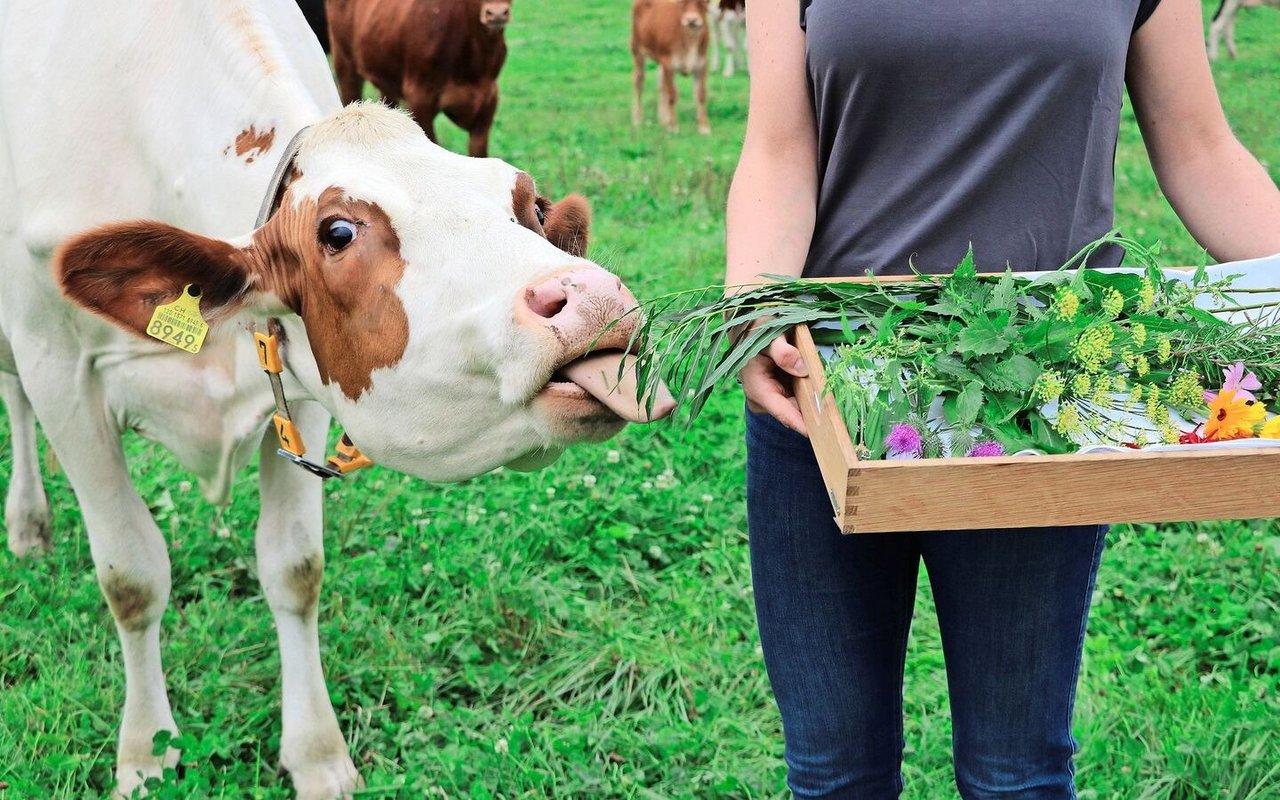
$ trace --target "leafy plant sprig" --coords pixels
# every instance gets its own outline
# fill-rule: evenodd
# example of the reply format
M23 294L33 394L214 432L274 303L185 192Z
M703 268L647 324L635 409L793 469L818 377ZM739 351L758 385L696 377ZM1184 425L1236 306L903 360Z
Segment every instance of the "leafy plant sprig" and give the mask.
M1198 394L1231 363L1244 362L1272 390L1280 384L1280 310L1270 302L1241 302L1229 276L1212 280L1202 265L1187 280L1167 276L1157 265L1158 250L1113 232L1084 248L1060 268L1031 278L1013 273L978 275L971 251L952 273L853 283L766 276L768 282L748 287L712 287L660 297L644 306L645 318L633 337L638 353L637 376L642 396L659 376L680 400L686 421L695 418L712 392L779 336L800 324L811 324L816 342L834 347L826 371L855 441L872 457L882 455L886 426L912 418L920 420L939 410L955 451L979 434L992 437L1008 451L1030 448L1063 453L1087 441L1131 442L1141 432L1132 423L1115 421L1115 412L1126 410L1126 391L1146 398L1162 437L1168 440L1174 412L1192 407ZM1105 245L1120 245L1137 270L1118 272L1090 269L1089 257Z

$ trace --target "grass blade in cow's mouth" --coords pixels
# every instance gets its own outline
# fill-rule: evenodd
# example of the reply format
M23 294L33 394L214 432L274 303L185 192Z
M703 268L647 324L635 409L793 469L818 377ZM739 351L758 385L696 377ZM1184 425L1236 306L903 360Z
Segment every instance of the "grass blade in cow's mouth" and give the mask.
M655 421L668 415L675 409L675 400L665 386L660 383L652 387L653 397L642 397L638 389L635 370L636 362L635 356L618 350L605 350L590 353L559 368L552 377L552 382L571 382L585 391L618 416L631 422L644 423Z

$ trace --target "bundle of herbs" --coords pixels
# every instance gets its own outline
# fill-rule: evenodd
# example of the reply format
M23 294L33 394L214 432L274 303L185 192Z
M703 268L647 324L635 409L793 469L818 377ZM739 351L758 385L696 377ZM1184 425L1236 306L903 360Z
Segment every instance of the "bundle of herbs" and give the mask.
M809 325L823 355L827 382L862 458L976 456L1019 452L1068 453L1090 445L1137 447L1211 442L1260 436L1280 439L1280 418L1269 418L1266 408L1280 398L1280 289L1234 286L1238 276L1200 268L1191 272L1165 271L1157 265L1157 250L1113 233L1094 243L1056 271L1036 274L978 274L971 251L952 273L860 282L830 282L766 276L770 282L750 287L710 287L663 296L645 305L645 321L636 333L640 394L661 377L680 400L687 420L697 416L710 394L774 339L801 324ZM1124 246L1130 268L1114 271L1089 268L1088 257L1105 243Z

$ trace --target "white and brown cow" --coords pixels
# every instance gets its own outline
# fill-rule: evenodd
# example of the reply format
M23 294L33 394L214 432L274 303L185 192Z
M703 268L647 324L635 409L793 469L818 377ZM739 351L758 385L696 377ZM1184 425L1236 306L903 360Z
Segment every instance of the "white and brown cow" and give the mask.
M529 176L502 161L455 156L432 144L408 116L374 103L341 108L319 46L292 0L146 0L121 15L107 4L16 0L0 5L0 363L16 451L6 510L10 549L22 553L49 547L48 515L33 445L33 412L59 456L82 509L98 580L115 620L124 654L126 694L117 753L117 790L125 796L179 757L151 755L154 734L176 730L161 664L159 622L171 589L166 542L129 477L119 438L128 429L167 445L215 503L227 502L233 474L259 452L263 502L256 533L258 570L280 637L283 702L282 761L301 798L346 797L359 781L329 700L320 661L316 620L323 559L320 480L276 455L273 389L259 367L250 330L276 318L283 336L284 392L313 461L321 458L331 415L374 462L431 480L463 479L501 465L532 466L550 461L570 442L607 437L644 412L633 399L606 394L621 354L587 355L589 351L623 346L634 323L630 318L610 327L635 302L617 278L584 258L587 210L580 198L552 204L539 197ZM188 354L142 335L157 306L175 300L190 285L211 328L199 354ZM294 133L304 129L277 191L267 187ZM279 209L256 230L253 215L266 193Z
M708 0L633 0L630 48L633 58L633 98L632 116L633 126L640 126L643 119L642 99L647 60L656 61L659 69L658 115L661 125L672 131L677 130L675 73L693 76L698 131L704 135L710 132L707 110L708 28Z
M1234 36L1237 13L1243 8L1262 6L1280 7L1280 0L1222 0L1210 23L1207 40L1207 49L1210 60L1216 60L1219 55L1220 44L1225 39L1228 55L1234 60L1237 56L1237 49Z

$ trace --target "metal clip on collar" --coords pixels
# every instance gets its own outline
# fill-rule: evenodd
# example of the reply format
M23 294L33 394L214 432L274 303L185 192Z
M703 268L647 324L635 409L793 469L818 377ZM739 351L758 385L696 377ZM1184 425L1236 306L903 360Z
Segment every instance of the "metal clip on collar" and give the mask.
M323 465L308 460L304 457L306 448L301 435L291 418L285 397L281 377L283 365L279 349L280 336L282 329L277 319L269 319L267 333L253 331L259 362L270 380L276 405L276 412L273 416L273 424L281 446L276 453L323 479L342 477L346 474L371 465L372 461L358 450L347 435L343 434L337 447L338 452Z

